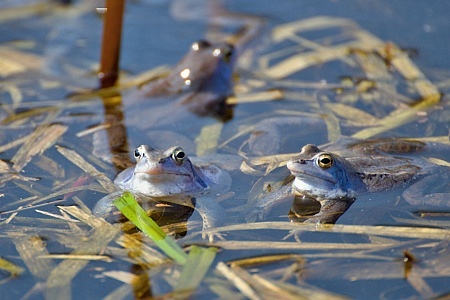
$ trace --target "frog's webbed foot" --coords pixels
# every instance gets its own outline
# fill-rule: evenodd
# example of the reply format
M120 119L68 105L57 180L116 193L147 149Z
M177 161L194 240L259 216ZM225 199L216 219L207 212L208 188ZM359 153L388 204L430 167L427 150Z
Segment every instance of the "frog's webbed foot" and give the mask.
M320 211L316 214L308 218L304 223L314 223L319 225L324 223L333 224L338 220L341 215L345 213L345 212L353 203L355 199L346 199L330 200L326 199L320 201L321 207Z
M282 240L287 240L292 237L294 238L294 239L297 243L301 243L302 242L299 236L300 236L300 233L304 232L300 230L292 229L294 230L290 230L288 234L285 236L284 236Z
M204 231L208 229L206 229L204 228L202 232L202 239L207 240L208 240L209 243L213 243L216 240L225 240L225 234L223 234L216 232L206 232Z
M208 238L209 242L213 242L215 238L224 240L222 233L205 232L209 229L212 229L220 226L224 224L226 219L226 212L224 208L219 204L215 200L208 197L198 198L192 200L195 202L195 208L201 216L203 221L203 227L202 238Z
M450 189L450 173L448 172L440 173L442 172L437 172L437 173L426 177L411 185L408 189L403 192L403 196L406 201L410 204L414 206L450 206L450 192L448 192ZM431 189L439 192L432 192L428 194L424 192ZM447 192L440 192L445 191Z

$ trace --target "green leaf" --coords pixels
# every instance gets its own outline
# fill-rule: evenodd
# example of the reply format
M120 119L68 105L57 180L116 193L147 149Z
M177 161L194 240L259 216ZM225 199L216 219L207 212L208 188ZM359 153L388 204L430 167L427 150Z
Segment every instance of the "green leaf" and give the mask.
M185 264L187 257L186 253L182 249L174 240L169 237L167 237L160 227L151 219L136 201L133 195L129 192L124 192L122 196L114 200L114 204L121 212L127 218L137 227L153 240L158 247L168 256L175 260L178 264Z
M202 281L214 259L217 252L217 248L212 247L208 248L203 248L195 246L192 246L187 260L184 266L180 277L176 285L174 290L175 292L188 291L194 291Z

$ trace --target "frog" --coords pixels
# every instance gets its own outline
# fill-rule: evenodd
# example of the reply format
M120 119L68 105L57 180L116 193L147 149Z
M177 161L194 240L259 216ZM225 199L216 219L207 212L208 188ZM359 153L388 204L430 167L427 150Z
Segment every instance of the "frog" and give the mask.
M319 212L308 218L305 222L314 223L335 223L361 194L386 191L396 188L405 188L401 196L413 206L438 205L450 206L450 193L443 193L425 194L423 187L431 181L441 184L440 188L449 188L450 176L450 168L429 162L425 157L418 157L417 154L427 152L436 154L449 146L435 143L425 143L420 141L401 139L377 139L365 141L360 141L349 138L344 138L338 142L332 143L318 147L312 144L304 145L300 152L289 159L286 166L291 174L291 183L262 199L258 205L259 209L266 210L280 198L299 196L316 199L321 205Z
M181 106L193 113L202 116L210 115L217 116L223 116L227 111L226 99L233 94L233 72L236 60L235 48L232 44L225 42L211 43L205 40L199 40L191 45L190 49L187 53L166 77L163 77L141 86L137 93L132 95L135 101L140 98L143 101L162 100L166 103L168 98L175 98L175 106ZM159 113L153 113L154 116L162 115ZM174 110L171 106L169 109Z
M185 152L181 146L172 146L166 150L158 150L146 145L141 145L133 151L136 164L120 172L115 178L114 183L118 191L99 200L93 210L95 216L106 218L114 211L112 201L124 191L129 191L136 197L139 202L154 201L160 201L175 202L188 200L187 205L193 205L203 218L203 229L215 228L224 222L225 210L211 198L224 193L231 187L231 178L228 172L214 163L199 162L195 165Z

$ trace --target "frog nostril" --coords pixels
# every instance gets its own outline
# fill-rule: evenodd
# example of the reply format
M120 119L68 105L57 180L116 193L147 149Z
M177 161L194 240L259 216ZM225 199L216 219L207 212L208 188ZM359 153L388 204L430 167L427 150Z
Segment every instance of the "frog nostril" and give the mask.
M303 159L302 159L297 162L301 164L306 164L306 161Z

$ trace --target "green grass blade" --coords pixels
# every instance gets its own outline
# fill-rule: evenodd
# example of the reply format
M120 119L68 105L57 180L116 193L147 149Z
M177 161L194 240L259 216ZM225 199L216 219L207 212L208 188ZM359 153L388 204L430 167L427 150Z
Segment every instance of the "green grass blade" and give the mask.
M184 266L180 277L174 289L175 292L187 291L194 291L199 285L203 279L207 272L215 257L217 252L217 248L212 247L208 248L202 248L195 246L193 246L190 251L186 262Z
M151 219L136 201L133 195L129 192L124 192L121 197L114 200L114 204L121 212L127 218L137 227L153 240L155 243L165 254L173 259L180 264L185 264L187 257L186 253L182 249L174 240L166 236L159 226Z

